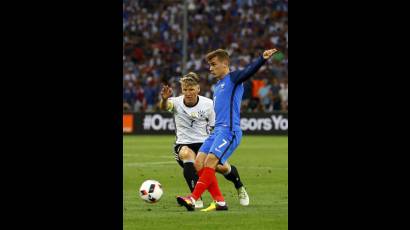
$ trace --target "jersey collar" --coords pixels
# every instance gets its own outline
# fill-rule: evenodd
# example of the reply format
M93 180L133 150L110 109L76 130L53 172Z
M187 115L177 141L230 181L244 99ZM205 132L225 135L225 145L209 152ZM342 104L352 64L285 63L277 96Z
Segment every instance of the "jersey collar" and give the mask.
M197 101L194 105L190 106L186 104L184 98L183 101L184 105L187 107L195 107L199 102L199 96L197 96Z

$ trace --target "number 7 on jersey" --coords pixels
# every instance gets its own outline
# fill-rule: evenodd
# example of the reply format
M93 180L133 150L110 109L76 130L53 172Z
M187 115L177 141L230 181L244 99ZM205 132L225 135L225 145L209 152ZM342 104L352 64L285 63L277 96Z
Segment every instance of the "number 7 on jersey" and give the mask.
M222 141L225 143L223 143L219 146L218 147L219 149L226 144L227 144L227 142L224 138Z

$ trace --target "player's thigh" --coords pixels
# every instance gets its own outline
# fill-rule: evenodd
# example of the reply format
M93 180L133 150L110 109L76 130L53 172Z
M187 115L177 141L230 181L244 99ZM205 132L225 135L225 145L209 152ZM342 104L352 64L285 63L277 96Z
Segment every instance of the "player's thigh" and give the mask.
M216 168L219 163L219 159L215 154L211 153L209 153L206 158L204 163L204 167L208 167L211 168L216 169Z
M198 152L198 153L195 159L194 165L196 170L198 171L202 169L204 165L204 162L206 158L207 154L203 152Z

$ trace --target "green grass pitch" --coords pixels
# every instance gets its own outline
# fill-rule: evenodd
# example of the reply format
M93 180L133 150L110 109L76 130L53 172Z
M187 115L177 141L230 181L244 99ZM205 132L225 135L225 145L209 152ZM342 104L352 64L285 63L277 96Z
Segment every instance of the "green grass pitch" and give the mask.
M246 187L250 198L250 206L242 207L239 203L236 190L231 182L226 180L222 175L217 174L218 181L222 192L226 199L229 210L222 212L189 212L183 207L179 207L174 196L189 194L189 190L183 177L181 168L174 159L173 150L174 136L123 136L123 222L124 230L139 229L239 229L273 229L277 230L288 229L288 136L256 136L244 135L241 144L229 159L229 162L237 167L242 180ZM148 204L141 200L138 193L139 187L145 179L156 179L163 185L164 194L159 202L154 204ZM210 194L206 191L203 196L205 207L211 202Z

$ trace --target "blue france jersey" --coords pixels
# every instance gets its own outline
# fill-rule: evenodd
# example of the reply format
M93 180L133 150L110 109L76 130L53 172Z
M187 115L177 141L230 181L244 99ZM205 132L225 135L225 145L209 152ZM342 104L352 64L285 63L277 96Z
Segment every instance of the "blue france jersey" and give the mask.
M261 56L254 62L248 65L245 69L231 72L223 78L217 82L214 88L214 95L213 100L214 104L214 108L216 116L215 125L215 130L220 129L228 129L232 131L236 131L241 130L240 125L240 112L241 102L244 90L243 83L245 81L258 71L259 68L264 64L266 60Z

